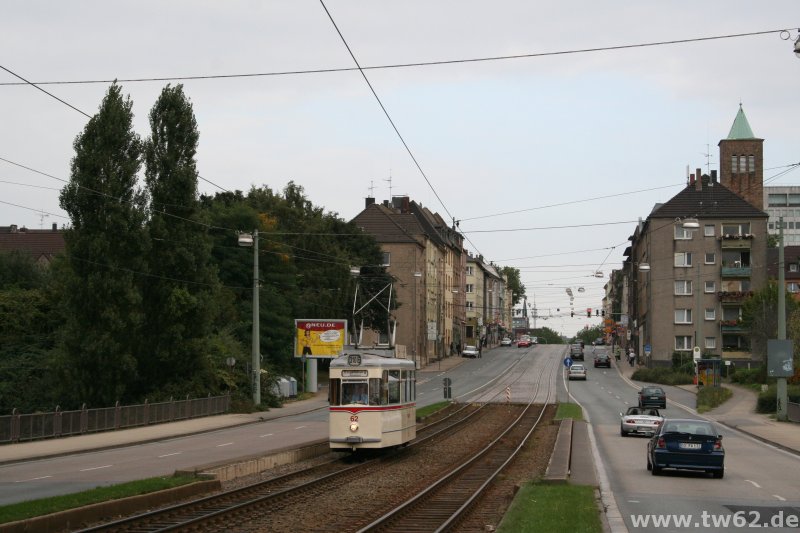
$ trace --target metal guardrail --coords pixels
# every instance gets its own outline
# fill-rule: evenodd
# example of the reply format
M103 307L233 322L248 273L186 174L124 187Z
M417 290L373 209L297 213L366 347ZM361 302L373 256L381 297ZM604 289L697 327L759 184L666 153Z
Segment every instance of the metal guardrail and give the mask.
M800 423L800 403L792 402L787 402L787 416L788 420L792 422L796 422Z
M146 402L138 405L122 406L118 402L114 407L89 409L84 406L81 410L62 411L57 406L55 411L46 413L20 414L14 409L11 415L0 416L0 444L14 443L108 431L177 421L226 413L232 404L230 395L190 399L187 394L186 399L155 403Z

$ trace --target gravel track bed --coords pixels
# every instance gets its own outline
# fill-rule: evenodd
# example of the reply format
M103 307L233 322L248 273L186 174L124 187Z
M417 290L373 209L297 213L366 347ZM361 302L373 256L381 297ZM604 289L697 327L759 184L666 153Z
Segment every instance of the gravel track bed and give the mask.
M487 407L487 413L464 429L419 449L408 449L400 461L390 461L386 468L369 476L361 477L351 483L344 483L328 496L315 496L313 500L271 511L264 515L254 512L249 521L230 525L236 531L248 531L295 532L299 531L338 532L354 531L366 525L398 502L411 497L443 474L454 464L481 449L498 435L512 416L518 416L522 406L497 404ZM558 428L550 423L555 410L555 406L548 406L544 417L532 440L508 471L490 492L486 507L476 509L468 523L470 530L474 527L486 532L486 526L496 526L500 521L518 486L527 481L542 476L550 458ZM226 489L279 475L302 465L287 465L259 475L239 479L225 485ZM505 502L501 509L497 501ZM303 467L312 463L304 462Z

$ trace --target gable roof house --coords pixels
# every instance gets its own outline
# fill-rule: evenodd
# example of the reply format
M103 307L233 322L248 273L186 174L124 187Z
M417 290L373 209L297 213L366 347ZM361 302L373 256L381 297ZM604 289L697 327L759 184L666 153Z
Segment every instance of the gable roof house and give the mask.
M435 358L453 355L451 348L463 343L463 330L465 321L464 272L466 268L466 255L463 250L463 236L448 226L440 216L406 197L393 197L392 202L375 203L374 198L367 198L365 208L352 220L355 224L374 237L381 247L387 272L397 279L395 290L399 306L391 310L398 322L396 344L400 353L404 350L408 358L413 358L419 369Z
M17 251L29 254L37 263L43 266L49 265L55 256L65 251L65 244L63 230L59 230L55 222L50 229L30 229L16 225L0 226L0 251L5 253Z

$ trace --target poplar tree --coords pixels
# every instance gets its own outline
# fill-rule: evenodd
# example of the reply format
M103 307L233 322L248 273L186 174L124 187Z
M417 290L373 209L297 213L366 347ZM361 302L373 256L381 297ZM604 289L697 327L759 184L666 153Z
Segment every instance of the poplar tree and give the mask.
M89 407L113 406L116 400L127 401L130 387L136 380L136 362L133 348L141 331L142 319L139 279L145 268L143 259L147 250L147 239L143 228L146 196L137 187L137 174L140 168L141 141L132 128L133 117L131 100L122 96L120 87L115 83L109 89L96 115L91 118L74 142L75 155L71 162L70 181L60 193L60 205L71 217L71 227L65 231L66 259L63 300L65 321L62 333L64 391L78 404L86 402Z
M218 286L215 269L212 265L211 242L206 233L206 225L201 223L198 199L198 175L195 159L199 137L196 121L191 103L184 93L182 85L164 88L150 113L151 136L145 143L145 181L152 201L148 228L152 246L148 259L150 276L143 285L146 334L140 347L139 366L143 390L153 389L165 392L185 393L193 384L198 385L207 377L211 366L207 354L207 341L212 333L212 319L214 312L214 296ZM205 391L205 386L197 386L198 391Z

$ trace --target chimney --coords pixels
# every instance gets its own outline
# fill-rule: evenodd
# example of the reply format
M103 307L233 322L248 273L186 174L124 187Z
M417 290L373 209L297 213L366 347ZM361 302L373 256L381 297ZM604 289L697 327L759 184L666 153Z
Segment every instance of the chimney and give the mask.
M375 204L375 198L373 197L367 197L365 200L365 208L367 208L372 205Z
M10 232L13 233L17 233L18 231L18 227L16 224L12 224L10 227Z
M57 231L57 223L52 223L52 231L55 232Z
M717 183L717 170L711 170L711 182L715 184Z
M389 206L389 201L387 200L385 200L382 202L383 206L388 208Z
M697 191L701 191L702 189L702 183L701 170L699 167L697 170L696 168L695 179L695 190Z

